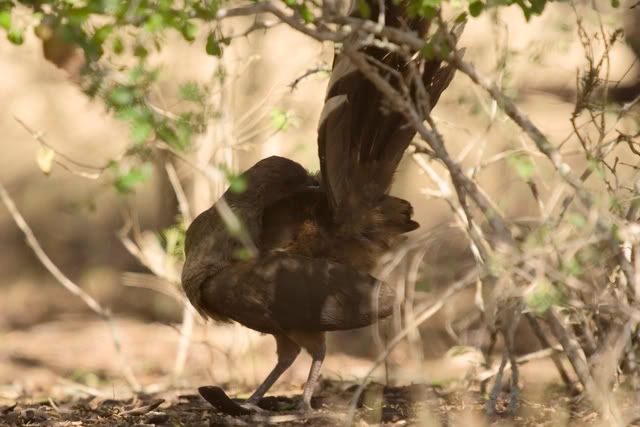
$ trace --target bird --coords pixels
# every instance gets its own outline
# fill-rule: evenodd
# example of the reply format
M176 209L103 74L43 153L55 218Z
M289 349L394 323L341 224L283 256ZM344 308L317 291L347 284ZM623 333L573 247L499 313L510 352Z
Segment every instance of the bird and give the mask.
M277 348L277 364L244 404L253 409L274 383L291 365L303 348L312 356L311 368L298 406L301 411L311 411L311 399L326 352L325 337L326 332L364 327L392 314L396 296L394 287L375 278L372 271L381 255L398 245L407 233L418 228L410 202L388 194L401 158L417 132L403 114L392 110L379 90L341 51L336 51L318 129L319 173L311 173L295 161L277 155L262 159L240 175L246 186L241 193L230 187L216 203L196 217L187 229L182 284L189 301L204 317L223 322L234 321L256 331L274 336ZM418 69L433 108L453 77L454 69L437 58L427 59L412 52L413 69ZM364 45L358 50L374 62L384 64L380 74L394 85L389 70L401 75L407 86L412 88L406 57L375 45ZM429 20L409 17L407 1L385 0L385 25L408 28L425 38L429 29ZM371 16L378 16L378 2L368 0ZM362 17L359 7L350 16ZM234 214L232 221L226 213L228 208Z

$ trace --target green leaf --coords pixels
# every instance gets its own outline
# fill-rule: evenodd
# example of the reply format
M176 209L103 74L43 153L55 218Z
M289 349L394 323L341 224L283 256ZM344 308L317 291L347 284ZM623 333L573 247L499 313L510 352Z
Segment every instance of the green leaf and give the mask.
M83 24L88 18L90 14L90 11L88 7L79 7L77 8L73 8L69 10L65 15L71 25L75 26L79 26Z
M480 1L473 1L473 2L469 4L469 12L471 16L476 17L480 15L486 6Z
M117 55L121 55L124 51L124 44L123 40L119 37L115 37L113 41L112 48L113 48L113 52Z
M595 175L596 176L602 180L606 179L605 178L605 174L604 169L601 163L597 160L591 157L588 161L588 165L587 166Z
M436 12L439 8L442 0L410 0L408 11L409 11L409 15L414 17L417 16L423 17L428 19L432 19L436 14Z
M188 82L180 86L179 90L179 94L180 98L186 101L199 102L203 99L203 95L200 88L197 83L192 82Z
M420 52L423 57L428 60L434 59L435 55L435 51L432 40L429 40L431 41L426 42L424 46L422 47Z
M7 36L8 40L12 43L16 45L20 45L23 44L24 40L24 36L23 31L17 28L13 27L8 31Z
M138 121L133 124L131 130L131 138L134 144L140 144L146 142L149 138L153 131L152 125L148 122L142 121Z
M181 32L185 40L192 42L195 40L197 33L197 28L192 22L188 21L186 21L183 26L181 30Z
M567 221L575 227L579 229L585 227L587 223L587 222L586 218L582 215L578 213L572 212L570 212L567 216Z
M102 6L104 11L108 14L115 14L119 11L120 1L118 0L101 0Z
M181 217L178 217L175 224L161 231L161 239L166 252L172 257L178 260L184 260L184 246L186 231L184 221Z
M530 0L531 4L530 10L532 14L539 15L543 12L544 9L546 4L546 0Z
M271 118L272 126L277 130L282 130L286 127L287 121L287 119L286 112L277 108L274 108L271 113Z
M92 38L94 42L100 45L102 45L104 42L112 32L113 30L113 26L111 25L104 25L96 30Z
M145 24L145 29L150 32L155 32L160 30L164 28L165 24L164 20L163 15L158 13L153 13L147 20Z
M609 207L611 211L619 214L622 214L622 205L620 201L617 197L612 195L609 200Z
M148 162L139 167L133 167L124 173L118 170L118 174L114 181L114 185L117 191L121 194L128 194L134 191L136 186L146 181L152 175L152 167Z
M611 6L614 8L618 8L620 5L620 1L618 0L611 0Z
M535 165L532 160L528 156L520 154L510 156L507 160L508 163L522 179L529 182L534 175L535 171Z
M129 72L129 78L132 84L140 84L144 81L147 74L146 70L144 69L143 65L139 64L130 69Z
M212 56L221 57L223 52L222 48L216 37L216 36L213 32L208 35L206 43L206 53Z
M367 1L368 0L358 0L358 6L361 17L365 19L369 19L371 15L371 9Z
M523 12L525 16L526 21L529 21L531 17L531 13L530 9L527 5L523 0L515 0L515 3L520 7Z
M564 299L564 296L560 289L545 278L536 281L530 289L526 292L524 299L526 305L533 311L538 314L543 314L551 307L562 303Z
M177 135L176 135L175 131L165 124L162 124L157 127L156 132L159 138L171 146L176 148L180 148L180 143Z
M121 106L128 105L132 103L134 98L131 89L123 86L119 86L111 90L109 95L109 99L113 104L117 106Z
M313 22L315 18L310 8L303 4L300 9L300 12L302 17L305 22L305 23L309 23Z
M467 14L466 12L462 12L456 17L455 22L456 23L462 23L466 21L467 19Z
M141 58L146 58L144 57L148 56L148 50L143 46L139 44L135 46L134 51L134 56Z
M227 173L227 179L229 182L229 188L232 192L237 193L243 193L247 188L247 181L245 177L240 175L236 175L231 173Z
M189 123L185 121L179 122L176 126L176 134L179 146L179 148L184 149L190 145L191 141L192 131L191 127Z
M298 125L298 121L294 114L290 112L277 108L274 108L271 112L271 122L276 131L285 131L291 126L295 127Z
M148 107L141 105L127 105L117 111L116 117L120 120L134 122L150 121L152 116L152 115Z
M11 26L12 19L10 10L3 10L5 11L0 11L0 28L2 28L6 30L10 30Z
M570 276L575 277L579 276L582 272L582 267L580 261L574 257L567 260L562 263L562 269L566 274Z

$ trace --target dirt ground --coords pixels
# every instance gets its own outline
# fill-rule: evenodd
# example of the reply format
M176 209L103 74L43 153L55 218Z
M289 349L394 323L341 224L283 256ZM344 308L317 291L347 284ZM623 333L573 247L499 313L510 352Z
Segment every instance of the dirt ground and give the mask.
M122 379L119 361L106 325L99 320L86 317L69 317L24 329L0 332L0 426L90 426L155 425L162 426L237 425L296 425L319 426L343 425L349 421L349 409L360 380L372 365L371 359L345 353L337 340L331 340L321 382L313 397L314 412L303 416L294 410L309 368L308 356L301 357L260 404L268 413L233 417L216 410L198 394L196 387L202 385L219 385L233 398L245 399L276 361L272 338L227 325L198 326L194 332L192 347L181 379L172 379L174 357L179 334L170 326L127 319L116 319L127 358L146 393L132 393ZM522 403L514 417L502 415L489 419L483 413L485 399L477 381L467 381L478 371L479 359L475 353L458 351L412 366L401 349L392 354L388 369L389 383L402 386L385 386L385 370L378 370L360 398L355 413L355 425L494 426L568 426L601 425L601 421L584 398L567 396L549 359L537 359L521 366ZM640 403L638 396L625 392L621 385L615 397L631 420ZM498 403L499 412L506 408L508 387Z
M126 399L103 398L92 396L60 400L48 399L16 402L0 405L0 424L14 426L30 425L47 426L120 426L124 425L147 426L251 426L255 425L276 426L304 426L369 425L402 426L407 425L438 426L574 426L601 425L601 421L582 399L567 396L558 387L547 392L548 402L542 403L524 400L515 416L498 415L489 419L483 414L484 401L477 392L447 391L437 386L413 385L402 387L386 387L378 383L372 383L365 390L351 419L350 408L356 384L323 380L312 402L315 411L302 415L295 410L296 399L286 395L270 396L263 399L259 406L266 412L242 416L231 416L215 410L198 395L190 391L174 391L162 393L139 395ZM626 409L634 408L633 401L627 400ZM640 425L639 419L628 425ZM499 402L499 408L504 409L504 402Z

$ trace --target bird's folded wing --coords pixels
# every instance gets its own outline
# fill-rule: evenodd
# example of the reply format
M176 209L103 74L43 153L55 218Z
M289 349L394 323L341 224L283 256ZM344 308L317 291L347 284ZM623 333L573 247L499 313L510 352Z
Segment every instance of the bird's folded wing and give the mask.
M313 259L281 252L275 252L267 256L228 268L207 282L203 289L203 300L206 306L217 313L258 331L276 333L292 330L315 331L346 330L365 326L391 314L395 295L393 289L370 276L342 264L320 259Z

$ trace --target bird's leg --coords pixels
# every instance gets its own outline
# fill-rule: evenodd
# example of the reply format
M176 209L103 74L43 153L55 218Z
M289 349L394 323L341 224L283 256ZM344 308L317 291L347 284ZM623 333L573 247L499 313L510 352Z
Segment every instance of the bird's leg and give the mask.
M498 372L496 373L494 385L490 394L490 397L486 404L486 411L489 416L493 416L496 412L497 400L499 395L502 390L502 379L504 371L508 358L508 351L505 346L502 358L499 368Z
M277 380L291 365L297 357L300 351L300 346L287 337L279 335L275 337L277 345L277 352L278 360L274 368L263 382L254 392L247 401L247 404L255 407L257 405L264 395Z
M507 409L508 413L512 415L515 414L517 408L519 403L519 387L518 383L519 379L519 371L517 361L514 353L513 338L513 334L509 334L505 339L506 349L510 363L511 367L511 376L510 385L511 385L509 402Z
M497 331L491 330L489 334L489 341L488 345L484 345L481 347L485 360L485 367L490 370L492 363L492 355L497 339ZM480 387L480 391L483 396L485 394L489 379L488 379L481 382Z
M326 349L324 333L296 333L289 336L307 350L312 358L312 362L307 381L304 388L301 400L299 404L299 410L304 412L312 410L311 403L311 398L320 375L320 371L325 355Z

